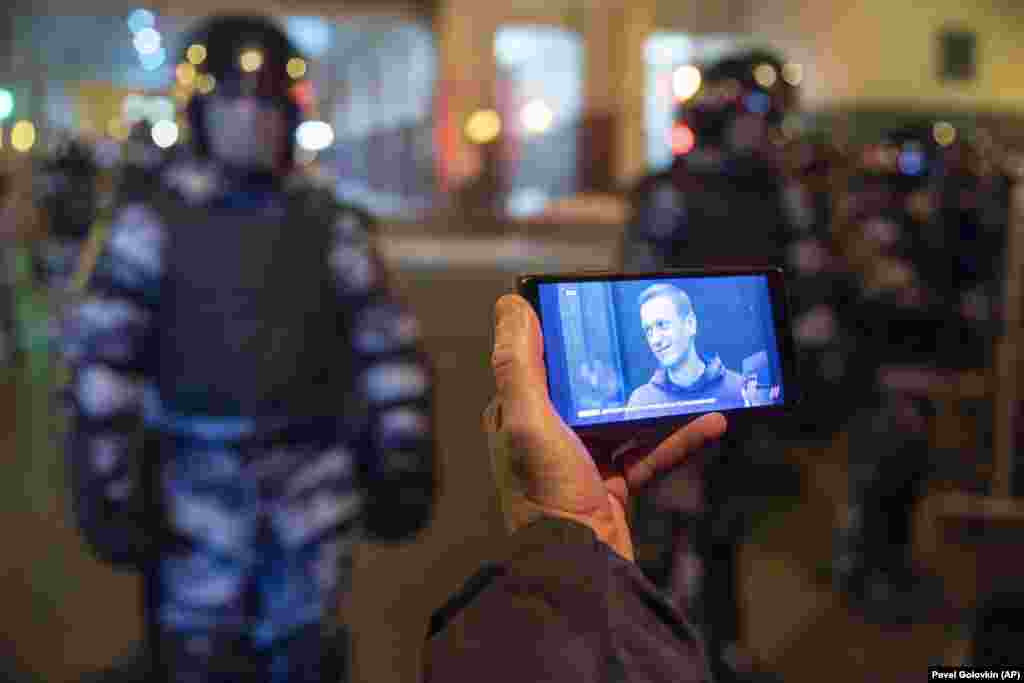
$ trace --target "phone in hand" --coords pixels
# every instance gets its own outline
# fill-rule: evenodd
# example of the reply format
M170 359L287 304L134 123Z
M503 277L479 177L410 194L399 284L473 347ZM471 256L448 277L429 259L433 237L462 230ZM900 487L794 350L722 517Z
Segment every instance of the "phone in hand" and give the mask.
M517 290L532 304L541 322L550 399L565 422L584 437L619 440L641 433L673 429L701 414L712 412L737 413L759 418L783 413L797 403L799 395L795 353L786 301L784 277L782 268L706 268L635 274L596 272L522 275Z

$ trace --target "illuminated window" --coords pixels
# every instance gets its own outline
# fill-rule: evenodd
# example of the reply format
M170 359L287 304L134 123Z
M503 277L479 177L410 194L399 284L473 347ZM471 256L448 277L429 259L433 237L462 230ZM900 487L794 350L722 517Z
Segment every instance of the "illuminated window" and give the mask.
M434 198L436 183L433 161L433 133L432 110L436 76L436 50L432 33L427 26L405 22L367 19L341 22L334 25L333 41L324 56L310 67L310 76L317 86L318 99L323 103L321 115L334 126L335 143L325 158L329 160L343 196L349 197L381 215L410 215L429 208Z
M506 26L498 29L495 39L495 55L498 73L496 103L502 126L503 164L502 174L506 183L506 209L510 215L524 217L539 213L550 200L573 194L577 188L577 141L581 119L583 48L580 36L566 30L543 26Z

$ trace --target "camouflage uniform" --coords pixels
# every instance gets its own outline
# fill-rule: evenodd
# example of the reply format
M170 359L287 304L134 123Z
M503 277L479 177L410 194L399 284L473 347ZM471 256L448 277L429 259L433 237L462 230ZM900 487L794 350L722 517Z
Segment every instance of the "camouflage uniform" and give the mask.
M346 588L353 547L364 531L377 540L405 540L428 523L434 496L431 370L419 349L418 322L391 296L366 214L301 181L259 192L232 185L213 163L185 160L169 165L161 177L168 190L154 192L149 202L136 199L118 209L86 297L72 311L65 328L65 351L72 368L68 453L79 525L95 551L111 562L137 567L152 574L151 608L160 633L158 665L175 681L238 680L242 661L271 681L320 681L321 627L334 610L338 590Z

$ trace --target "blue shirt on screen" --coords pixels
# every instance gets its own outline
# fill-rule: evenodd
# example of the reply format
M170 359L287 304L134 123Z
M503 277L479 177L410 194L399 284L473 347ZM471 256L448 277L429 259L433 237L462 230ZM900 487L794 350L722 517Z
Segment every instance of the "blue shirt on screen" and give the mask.
M726 368L719 357L715 357L705 361L706 366L703 374L690 386L682 387L672 382L664 368L659 368L648 383L642 385L633 391L627 404L627 408L658 408L664 404L705 399L716 399L708 405L708 409L717 410L743 407L745 403L742 393L742 379L739 374Z

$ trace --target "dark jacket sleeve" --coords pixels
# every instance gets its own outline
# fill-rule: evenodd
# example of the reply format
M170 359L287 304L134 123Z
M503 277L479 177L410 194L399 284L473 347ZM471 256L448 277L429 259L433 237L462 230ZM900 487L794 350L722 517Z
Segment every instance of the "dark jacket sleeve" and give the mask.
M62 330L62 352L72 374L66 397L70 414L66 448L76 521L95 554L113 565L136 566L146 557L153 532L146 515L144 495L141 485L141 433L145 382L154 376L151 336L163 271L164 226L145 204L132 204L119 209L87 291L67 313Z
M687 216L685 204L681 193L677 192L666 174L660 174L643 179L630 193L630 217L625 227L621 255L622 266L625 270L634 272L655 270L666 267L673 241L682 238L686 228Z
M368 214L343 205L336 210L329 257L339 305L354 364L353 372L367 419L359 447L360 479L366 494L364 528L372 541L401 541L412 537L429 524L437 494L437 483L433 415L433 370L421 346L418 320L394 295L374 240L374 224Z
M582 683L676 683L708 680L702 642L680 613L659 595L634 564L619 557L587 527L567 520L547 517L513 535L507 561L484 570L435 614L426 650L424 680L428 683L456 680L485 680L489 683L532 683L574 681Z

